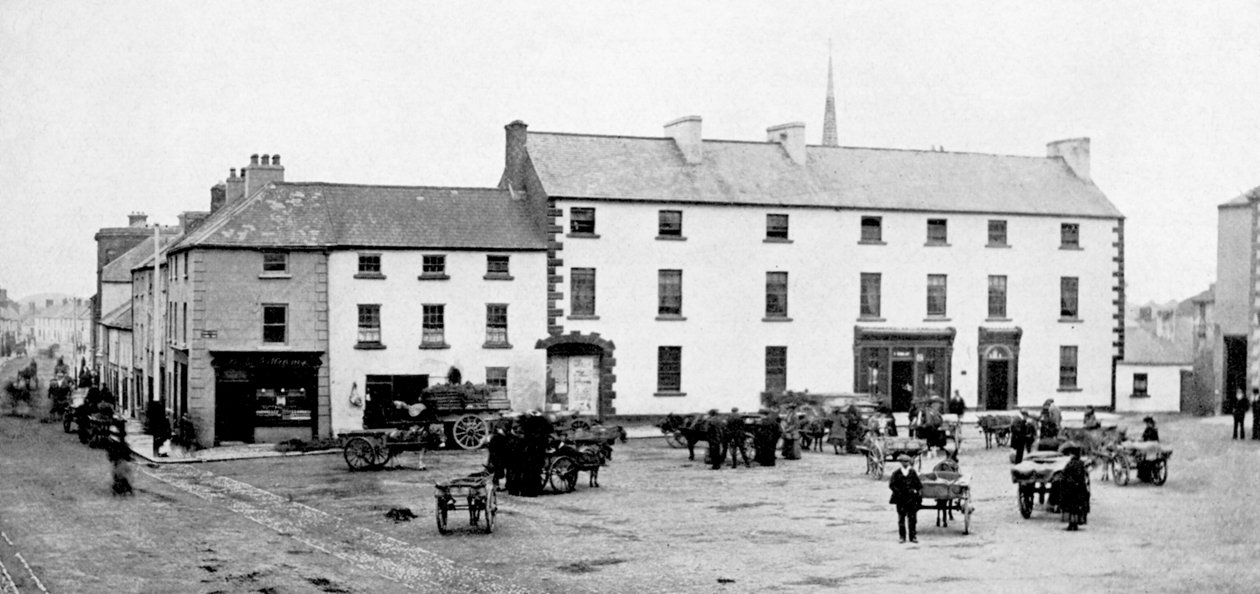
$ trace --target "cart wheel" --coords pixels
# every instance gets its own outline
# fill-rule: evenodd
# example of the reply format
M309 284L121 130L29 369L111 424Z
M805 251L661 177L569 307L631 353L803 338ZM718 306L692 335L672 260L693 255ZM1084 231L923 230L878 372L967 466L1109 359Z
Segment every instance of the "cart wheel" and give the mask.
M1156 486L1162 486L1166 481L1168 472L1167 461L1162 459L1155 463L1155 466L1153 470L1152 481Z
M1025 519L1029 519L1031 516L1033 505L1033 494L1031 488L1022 484L1019 488L1018 497L1019 509L1021 516Z
M1129 483L1130 466L1126 457L1120 457L1113 471L1115 483L1122 486L1127 486Z
M686 441L681 431L674 431L666 435L666 443L672 448L680 448L686 446Z
M393 456L393 451L387 446L384 447L376 448L374 452L374 462L372 468L374 470L379 470L385 467L392 458Z
M449 533L447 525L447 510L444 503L439 499L436 509L436 522L439 533L444 535Z
M570 430L575 432L578 431L589 431L591 427L590 423L584 419L573 419L570 423Z
M456 444L463 449L474 449L480 447L490 430L486 421L474 415L466 415L456 420L452 427L452 437Z
M548 469L548 482L554 490L561 492L572 492L576 488L578 469L574 461L565 455L554 459Z
M374 467L376 463L376 454L375 447L367 439L360 437L354 437L347 441L344 447L344 457L347 464L352 471L366 470Z
M492 533L494 525L495 518L497 511L497 505L495 491L493 485L489 485L488 490L484 513L485 525L485 529L486 533Z

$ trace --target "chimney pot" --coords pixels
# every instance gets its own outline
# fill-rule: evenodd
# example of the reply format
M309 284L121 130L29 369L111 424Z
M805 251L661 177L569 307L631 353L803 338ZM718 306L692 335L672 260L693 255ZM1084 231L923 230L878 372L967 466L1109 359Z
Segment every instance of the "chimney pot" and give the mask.
M266 154L264 154L261 158L261 165L264 166L270 166L270 155Z
M277 154L272 156L272 165L275 166L280 166L280 155Z
M252 155L251 156L251 166L255 166L259 164L259 156L258 154L254 154Z
M231 168L230 171L229 179L237 177L235 168Z
M702 133L702 118L698 115L693 115L680 118L665 124L664 129L665 136L673 139L681 152L687 164L700 164L703 160Z

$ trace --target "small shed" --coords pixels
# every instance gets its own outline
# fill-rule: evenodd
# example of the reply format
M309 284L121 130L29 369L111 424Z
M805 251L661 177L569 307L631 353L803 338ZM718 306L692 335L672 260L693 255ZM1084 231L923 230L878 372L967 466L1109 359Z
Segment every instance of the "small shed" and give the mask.
M1116 412L1180 412L1183 388L1190 385L1193 372L1193 348L1190 340L1163 339L1147 328L1139 326L1129 326L1125 334L1125 359L1117 363L1116 380Z

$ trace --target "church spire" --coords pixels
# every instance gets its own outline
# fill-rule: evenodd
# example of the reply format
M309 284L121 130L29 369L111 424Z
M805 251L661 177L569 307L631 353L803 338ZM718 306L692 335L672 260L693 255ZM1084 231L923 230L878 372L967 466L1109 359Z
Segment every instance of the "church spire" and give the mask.
M836 115L834 92L833 72L831 52L831 45L829 40L828 72L822 143L825 146L838 146Z

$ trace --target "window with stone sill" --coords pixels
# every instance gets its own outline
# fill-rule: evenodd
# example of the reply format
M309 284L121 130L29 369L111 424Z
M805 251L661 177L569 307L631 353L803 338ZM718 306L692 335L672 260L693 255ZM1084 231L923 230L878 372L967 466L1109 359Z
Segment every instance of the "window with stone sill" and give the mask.
M286 252L263 252L263 263L262 272L265 274L284 274L288 272L288 258L289 254Z
M988 220L988 241L987 245L990 247L1005 247L1008 245L1007 240L1007 221L1003 220Z
M658 375L657 392L666 393L681 391L681 346L659 346L658 351Z
M766 221L766 239L771 240L785 240L789 239L789 215L785 214L767 214Z
M379 277L383 278L381 263L381 254L377 253L360 253L358 256L358 267L356 276L361 277Z
M487 255L487 269L486 276L493 278L506 278L510 277L509 256L505 255Z
M661 210L658 214L658 236L675 238L682 237L682 212L677 210Z
M1060 353L1059 390L1073 390L1077 388L1077 366L1078 346L1060 346Z
M948 243L947 228L947 219L927 219L927 244L932 245L944 245Z
M860 242L867 243L882 243L882 217L876 216L865 216L861 218Z
M765 318L788 318L788 272L766 272Z
M381 343L381 329L380 304L358 304L358 321L357 342L362 345L375 345Z
M1148 388L1148 373L1134 373L1133 378L1133 392L1132 397L1149 397Z
M422 274L420 278L425 279L443 279L447 278L445 262L445 255L422 255Z
M487 304L486 309L486 346L509 346L508 337L508 329L507 304Z
M422 306L422 346L431 347L445 346L444 333L444 304L427 304Z
M1068 249L1080 249L1080 233L1079 224L1073 223L1063 223L1061 226L1061 248Z
M263 312L263 343L272 344L284 344L287 340L287 305L279 304L263 304L262 308Z
M572 207L570 210L570 233L577 234L593 235L596 231L596 226L595 209L588 207Z

